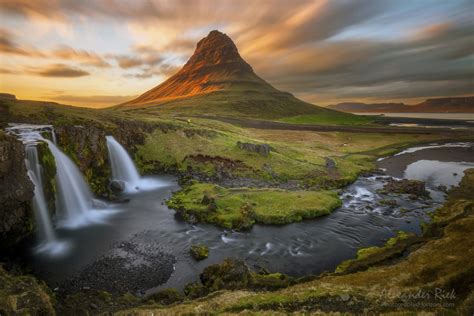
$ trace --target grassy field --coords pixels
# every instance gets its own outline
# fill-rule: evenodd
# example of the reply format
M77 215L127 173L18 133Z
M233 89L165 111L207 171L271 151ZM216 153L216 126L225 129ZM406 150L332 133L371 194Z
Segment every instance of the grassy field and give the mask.
M339 112L333 113L326 112L315 115L301 115L284 118L279 121L296 124L307 124L330 125L347 125L352 126L372 124L374 123L374 120L368 117L364 116L351 115L347 115L348 113Z
M329 214L333 210L340 205L340 201L336 193L331 191L290 191L275 189L225 188L212 184L194 183L173 196L168 202L169 206L179 211L184 217L188 218L192 216L203 222L213 223L225 228L249 229L254 223L271 224L283 224L300 221L306 218L312 218Z

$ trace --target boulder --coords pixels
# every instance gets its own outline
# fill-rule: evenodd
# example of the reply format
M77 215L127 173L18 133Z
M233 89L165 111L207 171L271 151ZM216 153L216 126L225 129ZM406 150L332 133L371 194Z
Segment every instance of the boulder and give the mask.
M267 157L272 149L270 145L266 144L261 144L243 143L239 141L238 140L237 145L240 149L245 150L251 152L255 152L263 156Z
M415 180L401 179L403 180L390 179L384 186L380 193L390 193L403 194L407 194L418 197L430 197L429 193L425 187L425 183L421 181Z
M190 249L190 253L191 255L194 259L199 261L207 258L209 254L209 249L207 246L201 245L192 245Z
M126 183L124 181L118 180L112 180L109 185L111 191L115 193L120 193L124 191L126 187Z
M238 289L247 287L252 281L252 274L248 266L242 260L229 258L224 260L221 264L216 264L206 267L200 276L201 282L205 287L211 290L228 289Z

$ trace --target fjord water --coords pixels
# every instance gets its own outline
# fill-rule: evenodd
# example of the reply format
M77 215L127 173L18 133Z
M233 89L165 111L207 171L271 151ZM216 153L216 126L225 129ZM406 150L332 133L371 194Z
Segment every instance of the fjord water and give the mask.
M133 239L134 247L145 248L158 245L163 250L176 258L175 270L170 279L158 288L174 287L182 289L185 284L198 280L198 275L208 265L219 262L228 257L238 257L243 259L251 266L263 266L272 271L277 271L296 276L310 275L333 270L342 261L354 257L359 247L380 246L399 230L421 234L420 222L429 220L429 213L441 205L446 196L438 187L438 182L432 182L428 177L427 186L432 198L427 200L422 198L412 200L405 197L389 196L397 202L396 207L382 202L388 197L378 193L389 177L385 176L362 177L342 191L343 205L328 216L282 226L256 225L248 232L237 232L224 230L211 225L203 224L193 225L175 218L173 210L168 209L163 202L179 187L172 176L155 176L159 180L167 185L161 187L122 196L131 200L116 207L122 211L110 218L107 225L85 227L74 231L58 229L58 237L72 239L77 246L68 256L60 258L36 257L32 260L36 272L54 286L69 278L79 275L84 268L108 256L126 256L132 261L142 262L135 255L135 249L125 252L124 243ZM387 158L379 162L380 167L386 168L389 176L403 177L406 169L413 162L435 158L439 161L474 167L474 144L464 147L431 147ZM189 247L197 242L210 247L210 257L200 262L194 261L189 255ZM106 270L114 271L114 265L108 262ZM453 179L447 179L440 184L449 185ZM117 283L121 280L121 276L117 275ZM132 269L141 269L139 264ZM101 285L91 283L91 287Z
M107 146L108 148L110 165L112 172L112 179L115 180L124 181L129 189L137 186L140 180L140 176L132 160L126 150L117 142L113 136L106 136Z

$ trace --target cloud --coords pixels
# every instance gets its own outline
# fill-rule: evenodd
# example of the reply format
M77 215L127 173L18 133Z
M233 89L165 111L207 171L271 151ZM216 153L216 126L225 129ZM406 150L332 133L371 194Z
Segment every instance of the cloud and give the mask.
M56 49L49 54L54 57L66 60L71 60L80 62L84 65L97 67L102 68L110 67L110 64L105 61L102 57L97 54L83 50L76 50L70 47L66 46L61 47Z
M36 75L44 77L55 77L72 78L86 76L91 75L88 72L62 64L55 64L42 68L31 68L26 71L27 73Z
M172 65L166 63L162 63L155 67L151 67L140 69L138 73L133 73L125 74L124 77L127 78L145 79L150 78L156 76L161 76L166 78L171 76L178 72L181 67Z
M11 32L6 29L0 29L0 53L6 54L10 54L26 56L38 57L43 55L38 51L33 49L29 49L21 47L16 43Z
M132 68L137 67L143 65L144 61L137 57L121 56L117 56L116 59L120 67L124 69Z
M2 10L7 16L33 23L37 17L58 21L68 25L79 33L84 31L84 26L111 27L121 35L120 40L106 38L116 50L108 54L98 53L98 45L84 46L84 50L63 46L55 50L29 48L27 37L22 37L26 44L20 44L8 32L0 33L0 49L2 53L34 58L42 55L55 60L50 63L70 61L82 67L116 67L110 80L128 78L134 85L134 91L139 91L139 79L168 76L177 71L177 61L184 60L191 55L198 40L214 28L226 32L236 43L242 55L264 79L277 87L317 101L318 97L332 99L341 97L374 98L396 97L400 98L458 93L463 94L472 89L474 46L472 39L472 5L467 1L426 1L334 0L274 0L251 2L245 0L225 1L200 0L192 1L139 0L131 2L116 0L79 1L67 0L2 0ZM85 44L105 40L89 30Z

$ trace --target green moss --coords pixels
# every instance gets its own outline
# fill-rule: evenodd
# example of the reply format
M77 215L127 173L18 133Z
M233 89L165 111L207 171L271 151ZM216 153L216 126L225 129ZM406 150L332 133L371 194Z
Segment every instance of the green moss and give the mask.
M340 264L338 266L335 271L337 273L343 273L353 264L370 257L385 253L388 249L392 248L397 245L398 242L402 241L415 236L414 234L409 233L402 231L398 231L396 236L388 239L384 246L380 247L374 246L372 247L362 248L358 250L355 259L351 259L344 261Z
M288 191L276 189L253 189L245 188L227 189L213 184L193 183L177 193L167 202L168 206L176 210L188 220L191 216L195 217L198 221L216 224L223 227L230 228L245 229L250 227L256 222L266 224L283 224L326 215L339 206L341 203L336 193L331 191Z
M7 315L54 315L54 311L53 306L55 302L51 292L46 285L31 276L17 276L10 274L0 265L0 313Z
M194 259L199 261L207 258L209 254L209 249L207 246L201 245L192 245L190 248L190 253L191 255Z
M284 274L278 273L274 273L270 274L263 274L265 275L257 274L253 274L253 287L259 289L273 290L287 287L291 284L292 280L291 278Z
M160 304L166 305L178 302L183 300L183 298L182 294L177 291L176 289L170 288L169 289L165 289L151 295L146 299L148 299Z
M37 145L37 149L39 162L42 168L42 175L43 189L48 206L48 208L54 215L55 211L55 198L57 190L56 177L56 163L54 157L50 151L48 146L46 142L42 142Z

